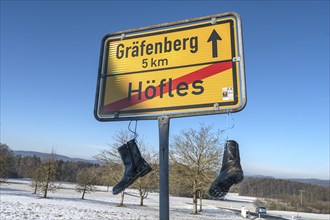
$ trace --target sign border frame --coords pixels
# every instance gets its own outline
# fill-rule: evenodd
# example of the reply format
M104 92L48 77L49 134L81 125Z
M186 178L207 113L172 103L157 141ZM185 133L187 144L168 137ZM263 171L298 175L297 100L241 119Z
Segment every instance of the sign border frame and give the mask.
M171 118L183 117L221 114L241 111L245 107L247 102L245 80L245 73L244 60L243 45L242 34L241 19L238 13L234 12L230 12L226 13L206 16L202 17L183 20L138 28L125 30L112 33L105 35L102 40L101 45L97 81L95 98L94 109L94 117L99 121L120 121L143 120L154 120L161 116L165 115ZM213 19L220 18L225 18L227 17L233 17L236 21L236 26L237 46L238 54L235 55L239 57L239 70L238 70L241 77L240 85L240 89L241 101L239 106L235 108L226 108L222 109L220 108L212 110L205 110L188 112L172 113L145 115L141 114L141 115L126 116L120 117L119 115L113 114L112 117L103 116L99 114L100 106L102 102L100 94L104 97L105 87L104 89L100 82L106 78L107 74L103 74L104 66L107 62L105 53L107 50L108 38L115 36L124 36L129 33L143 32L153 30L164 28L168 28L189 23L200 22L210 20L211 23Z

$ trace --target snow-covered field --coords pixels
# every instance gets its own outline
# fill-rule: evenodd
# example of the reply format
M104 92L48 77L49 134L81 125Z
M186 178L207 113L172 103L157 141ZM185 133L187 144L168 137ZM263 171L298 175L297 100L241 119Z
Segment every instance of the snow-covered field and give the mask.
M152 220L159 220L159 193L149 193L149 195L144 201L144 206L139 206L140 200L137 190L127 189L124 201L124 207L117 207L121 199L120 195L112 196L111 189L106 193L106 187L102 186L97 186L97 191L90 194L85 194L85 200L81 199L82 194L75 191L75 185L70 183L60 183L60 189L54 192L49 192L47 199L42 198L42 194L33 194L30 180L15 179L11 179L6 183L0 184L0 220L23 220L21 219L51 220L59 219L66 220L78 220L82 219L95 220L117 219L124 220L136 219L141 220L147 219ZM256 199L252 197L244 197L229 193L226 197L226 201L203 200L203 211L196 215L191 214L192 210L192 198L170 197L170 220L213 220L217 219L224 220L228 220L245 219L240 216L239 210L244 206L247 210L254 211L253 201ZM307 213L295 213L289 212L268 210L269 215L278 216L287 219L298 216L302 219L314 220L330 220L330 215ZM230 211L230 209L239 211Z
M29 181L15 180L10 179L10 183L2 183L0 193L1 206L0 207L0 220L27 219L93 219L140 219L159 219L159 198L158 193L150 193L148 197L144 200L144 206L139 205L140 200L137 190L128 189L124 201L125 207L117 207L120 200L120 195L115 196L110 192L106 192L106 187L98 186L98 191L85 195L85 200L81 200L81 194L74 190L75 184L61 183L61 189L52 193L50 192L47 199L41 198L42 194L32 194L32 189ZM185 219L190 220L211 219L242 219L239 213L219 208L219 201L203 200L203 211L197 215L192 215L192 199L176 197L170 197L170 219L175 219L180 220Z

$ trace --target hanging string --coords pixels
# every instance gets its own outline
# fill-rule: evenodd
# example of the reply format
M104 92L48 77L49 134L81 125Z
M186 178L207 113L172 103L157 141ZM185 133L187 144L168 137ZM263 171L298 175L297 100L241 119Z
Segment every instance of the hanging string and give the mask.
M129 122L128 129L132 134L133 132L134 138L135 140L138 136L137 131L137 125L138 121L136 119L135 122L135 126L134 130L135 131L131 130L131 124L133 120L132 120Z
M227 115L227 129L233 129L235 125L235 122L233 117L232 116L232 112L231 114L228 110ZM230 127L229 124L229 117L230 117L232 125Z
M229 137L229 131L234 128L235 124L235 123L234 119L229 111L227 111L226 124L226 128L220 131L222 135L223 134L225 137L225 144L228 141Z

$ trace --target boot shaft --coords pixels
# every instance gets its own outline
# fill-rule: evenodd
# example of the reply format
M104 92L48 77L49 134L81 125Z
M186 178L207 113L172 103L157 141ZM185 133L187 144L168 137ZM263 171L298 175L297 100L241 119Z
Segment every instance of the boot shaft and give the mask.
M124 171L125 175L130 175L130 173L132 173L134 169L133 170L134 164L132 162L131 156L129 148L127 144L124 144L117 149L119 153L124 166Z
M125 173L130 172L134 172L135 169L140 166L143 161L144 161L142 157L138 147L134 139L133 139L124 144L117 149L119 153L125 167Z
M235 166L241 166L240 163L239 146L237 142L233 140L230 140L226 142L226 144L224 152L222 164L222 169L220 170L224 170L231 166L235 164Z
M131 162L129 149L127 144L124 144L117 149L117 150L119 154L124 165L128 165Z
M142 157L138 147L135 141L135 139L133 139L127 142L127 144L128 148L130 152L131 158L133 162L133 163L136 167L140 162L141 164L141 161Z

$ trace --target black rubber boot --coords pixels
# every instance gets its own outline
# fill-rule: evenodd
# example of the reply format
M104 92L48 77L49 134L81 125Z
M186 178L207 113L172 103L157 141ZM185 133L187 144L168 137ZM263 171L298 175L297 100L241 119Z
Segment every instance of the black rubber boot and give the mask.
M124 165L125 169L122 178L113 188L112 193L115 195L121 192L132 184L136 180L140 177L142 177L148 173L152 170L151 166L143 159L138 148L134 139L132 140L131 140L117 149L120 155Z
M230 188L233 184L235 184L239 183L244 179L243 172L240 162L239 150L239 146L237 142L233 140L229 140L226 144L224 153L223 157L222 166L220 173L216 179L211 185L208 192L211 197L217 199L223 199L224 197L228 192Z

